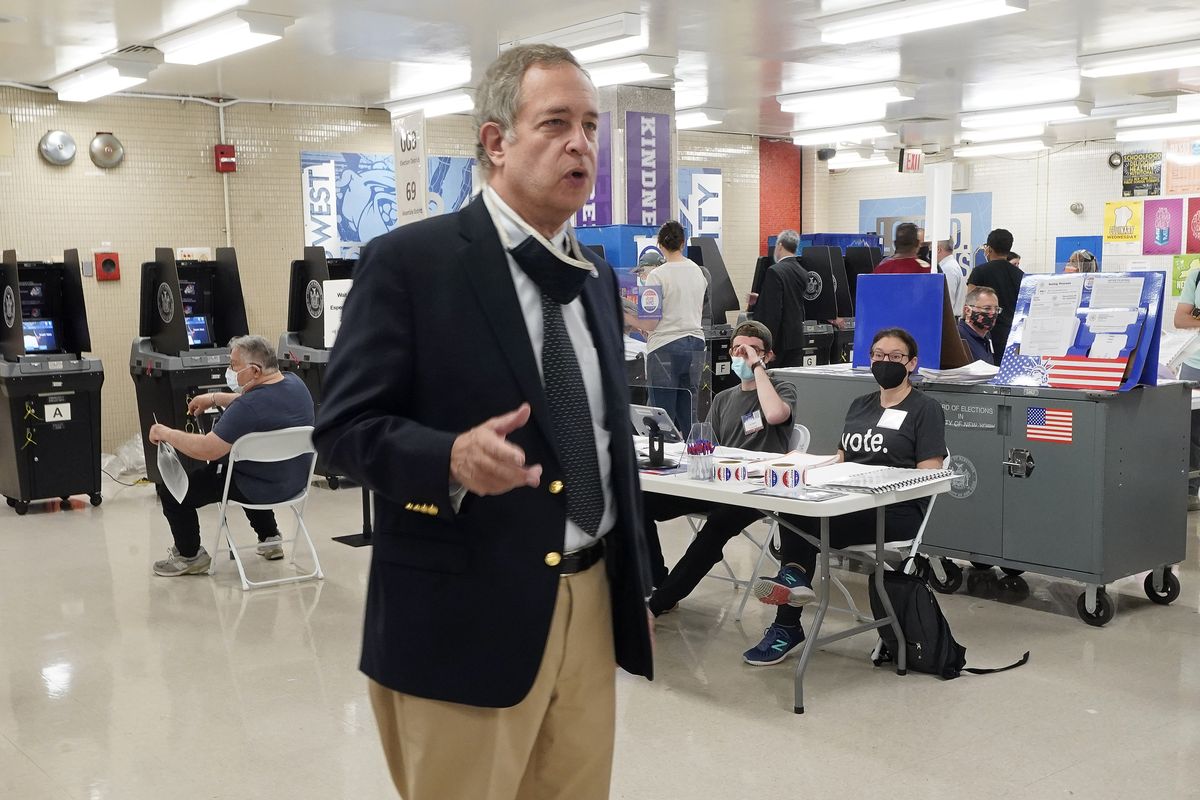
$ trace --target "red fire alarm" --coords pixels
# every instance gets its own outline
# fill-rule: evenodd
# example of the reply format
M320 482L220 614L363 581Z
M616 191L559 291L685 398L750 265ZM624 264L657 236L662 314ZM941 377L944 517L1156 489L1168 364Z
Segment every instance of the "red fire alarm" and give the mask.
M94 256L95 276L98 281L111 281L120 279L120 270L118 253L114 252L95 252Z
M215 170L219 173L236 172L237 163L234 145L214 145Z

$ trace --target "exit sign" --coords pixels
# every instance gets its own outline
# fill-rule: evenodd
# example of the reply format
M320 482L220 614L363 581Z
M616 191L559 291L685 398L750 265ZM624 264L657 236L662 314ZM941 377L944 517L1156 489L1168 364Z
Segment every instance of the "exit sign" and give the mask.
M902 149L900 154L899 165L899 173L919 173L923 172L925 154L919 149Z

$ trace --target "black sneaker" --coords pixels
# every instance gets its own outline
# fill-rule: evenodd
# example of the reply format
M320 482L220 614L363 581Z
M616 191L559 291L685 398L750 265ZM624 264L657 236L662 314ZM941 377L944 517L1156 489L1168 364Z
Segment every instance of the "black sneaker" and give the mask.
M750 665L761 666L771 665L781 662L797 647L804 641L805 637L802 625L792 627L774 624L765 630L763 639L755 646L744 652L743 657L744 661Z

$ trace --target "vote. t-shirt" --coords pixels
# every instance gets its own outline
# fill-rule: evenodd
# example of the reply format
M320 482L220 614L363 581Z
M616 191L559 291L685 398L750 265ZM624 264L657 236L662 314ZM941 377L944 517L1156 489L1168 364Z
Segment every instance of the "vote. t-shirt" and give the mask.
M855 399L848 410L839 448L845 452L845 461L871 465L907 468L915 468L920 461L935 457L944 458L946 451L944 414L940 403L916 390L912 390L897 406L885 409L881 406L879 391ZM928 501L916 501L923 508Z

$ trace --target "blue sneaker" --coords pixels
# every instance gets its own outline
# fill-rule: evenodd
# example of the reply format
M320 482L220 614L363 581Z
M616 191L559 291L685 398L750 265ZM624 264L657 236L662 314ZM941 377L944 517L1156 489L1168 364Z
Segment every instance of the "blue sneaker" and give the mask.
M756 646L744 652L743 659L748 664L756 666L763 666L775 664L784 660L788 654L804 641L805 635L802 626L798 625L793 627L774 624L765 630L764 637Z
M813 602L816 598L809 575L798 565L793 563L784 564L777 576L771 577L760 577L755 580L752 589L753 595L765 604L800 607Z

